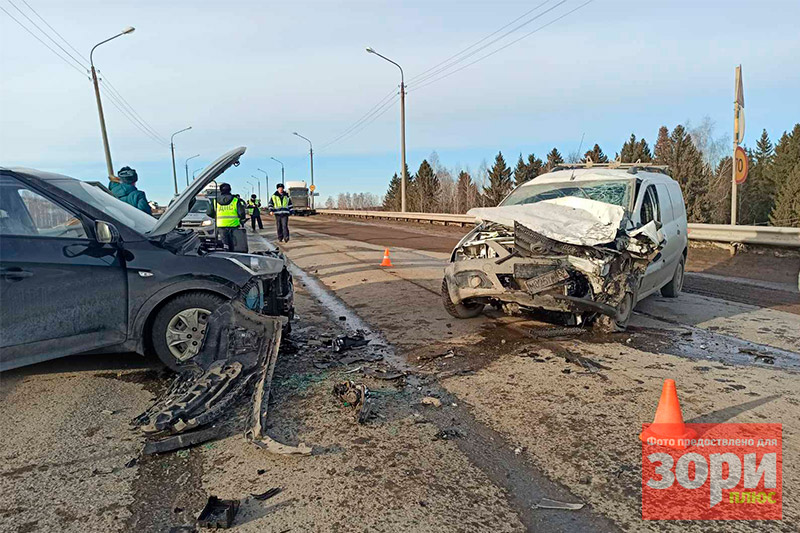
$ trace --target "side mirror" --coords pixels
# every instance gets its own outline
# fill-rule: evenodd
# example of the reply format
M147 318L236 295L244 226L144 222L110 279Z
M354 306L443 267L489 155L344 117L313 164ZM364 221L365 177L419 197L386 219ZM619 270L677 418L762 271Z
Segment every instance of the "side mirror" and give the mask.
M119 232L113 224L103 221L95 221L95 233L97 241L102 244L117 244L121 242L121 237Z

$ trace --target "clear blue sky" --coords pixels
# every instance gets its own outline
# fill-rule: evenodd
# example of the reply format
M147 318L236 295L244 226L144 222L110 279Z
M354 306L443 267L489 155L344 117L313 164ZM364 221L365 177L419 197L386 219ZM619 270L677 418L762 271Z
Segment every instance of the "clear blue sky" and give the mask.
M307 143L290 134L296 130L315 142L315 179L322 198L345 191L384 194L389 177L399 169L399 104L395 104L362 131L321 149L395 88L400 78L396 68L363 50L369 45L403 65L408 80L482 38L544 1L300 1L283 2L191 1L26 1L86 57L93 44L132 24L137 30L97 49L94 62L146 122L163 137L191 124L194 130L175 137L181 187L184 183L183 160L199 152L201 157L190 162L190 173L234 146L249 147L241 165L225 174L231 183L242 188L254 173L259 166L269 172L272 185L280 175L280 166L268 157L284 160L287 179L308 179ZM660 126L712 118L720 136L731 129L734 66L743 64L747 123L746 143L752 144L764 127L774 139L800 120L800 32L800 1L690 1L656 2L598 0L487 59L419 90L411 82L407 102L408 163L412 171L435 149L443 165L476 167L502 150L512 166L519 152L543 155L555 145L565 154L576 149L582 133L586 133L585 149L596 142L611 156L632 131L652 143ZM53 170L84 179L103 179L105 166L91 85L0 11L0 164ZM130 164L140 172L140 186L154 199L164 203L173 193L169 148L142 134L106 100L107 119L115 168ZM580 5L584 0L568 0L549 13L470 59L476 58ZM0 0L0 6L31 26L7 0ZM44 28L22 0L10 0ZM552 0L531 16L559 4Z

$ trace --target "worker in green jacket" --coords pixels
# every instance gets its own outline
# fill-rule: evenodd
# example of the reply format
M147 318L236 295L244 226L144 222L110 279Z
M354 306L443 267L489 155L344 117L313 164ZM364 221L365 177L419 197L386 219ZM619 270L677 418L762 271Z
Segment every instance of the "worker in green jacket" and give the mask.
M215 218L216 222L216 226L221 240L230 251L234 251L234 231L244 224L247 218L247 213L244 201L237 197L231 194L231 184L223 183L218 188L219 194L217 198L212 201L207 211L209 217Z
M135 184L138 180L138 176L136 170L126 166L117 171L117 180L110 179L109 184L109 189L116 198L135 207L140 210L148 214L152 214L151 209L144 192L138 189Z

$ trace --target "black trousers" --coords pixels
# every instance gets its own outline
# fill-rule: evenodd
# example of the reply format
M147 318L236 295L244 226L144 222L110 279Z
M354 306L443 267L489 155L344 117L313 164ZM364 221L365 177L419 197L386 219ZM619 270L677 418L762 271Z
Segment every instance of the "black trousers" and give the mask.
M262 220L260 216L260 212L257 211L257 212L251 215L251 222L252 230L255 231L256 225L256 221L257 221L259 229L263 229L263 224Z
M288 241L290 236L289 231L289 215L275 215L278 240L281 241Z

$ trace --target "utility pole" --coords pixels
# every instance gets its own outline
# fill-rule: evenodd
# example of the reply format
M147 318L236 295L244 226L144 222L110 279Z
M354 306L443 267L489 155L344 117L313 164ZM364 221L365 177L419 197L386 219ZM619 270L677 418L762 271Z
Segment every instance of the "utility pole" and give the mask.
M735 68L735 90L734 113L734 135L733 144L731 184L732 188L731 193L731 225L737 225L738 205L737 167L737 151L739 144L744 140L744 104L741 65Z
M311 184L310 188L311 200L311 204L310 206L313 211L314 207L314 193L315 189L314 180L313 152L313 145L309 139L295 132L293 134L305 140L309 143L310 149L310 172Z
M265 175L265 180L266 188L265 190L266 194L269 194L269 182L268 173L265 171L259 168L257 170L264 173Z
M284 164L279 160L273 157L270 158L280 163L282 168L282 183L286 184L285 183L285 171Z
M91 73L97 105L105 156L109 180L114 181L118 181L114 173L103 110L100 94L98 80L93 62L93 53L96 48L101 45L123 35L131 33L136 29L132 27L127 27L122 32L95 45L90 52L90 57Z
M171 135L170 145L172 158L172 163L174 183L175 196L179 195L178 194L178 190L176 168L175 162L174 143L174 138L177 134L193 129L190 125L189 127L183 129L176 132Z
M195 158L200 156L200 154L196 154L196 155L190 157L185 160L186 185L189 186L188 165L188 161Z
M401 144L402 166L401 195L401 211L406 212L407 208L406 191L407 187L406 154L405 125L405 98L404 75L402 67L394 61L380 54L370 47L365 50L369 53L376 55L398 67L401 74L400 97L401 107Z
M261 198L261 193L260 182L259 178L253 175L250 176L255 179L258 187L258 199L260 202Z

